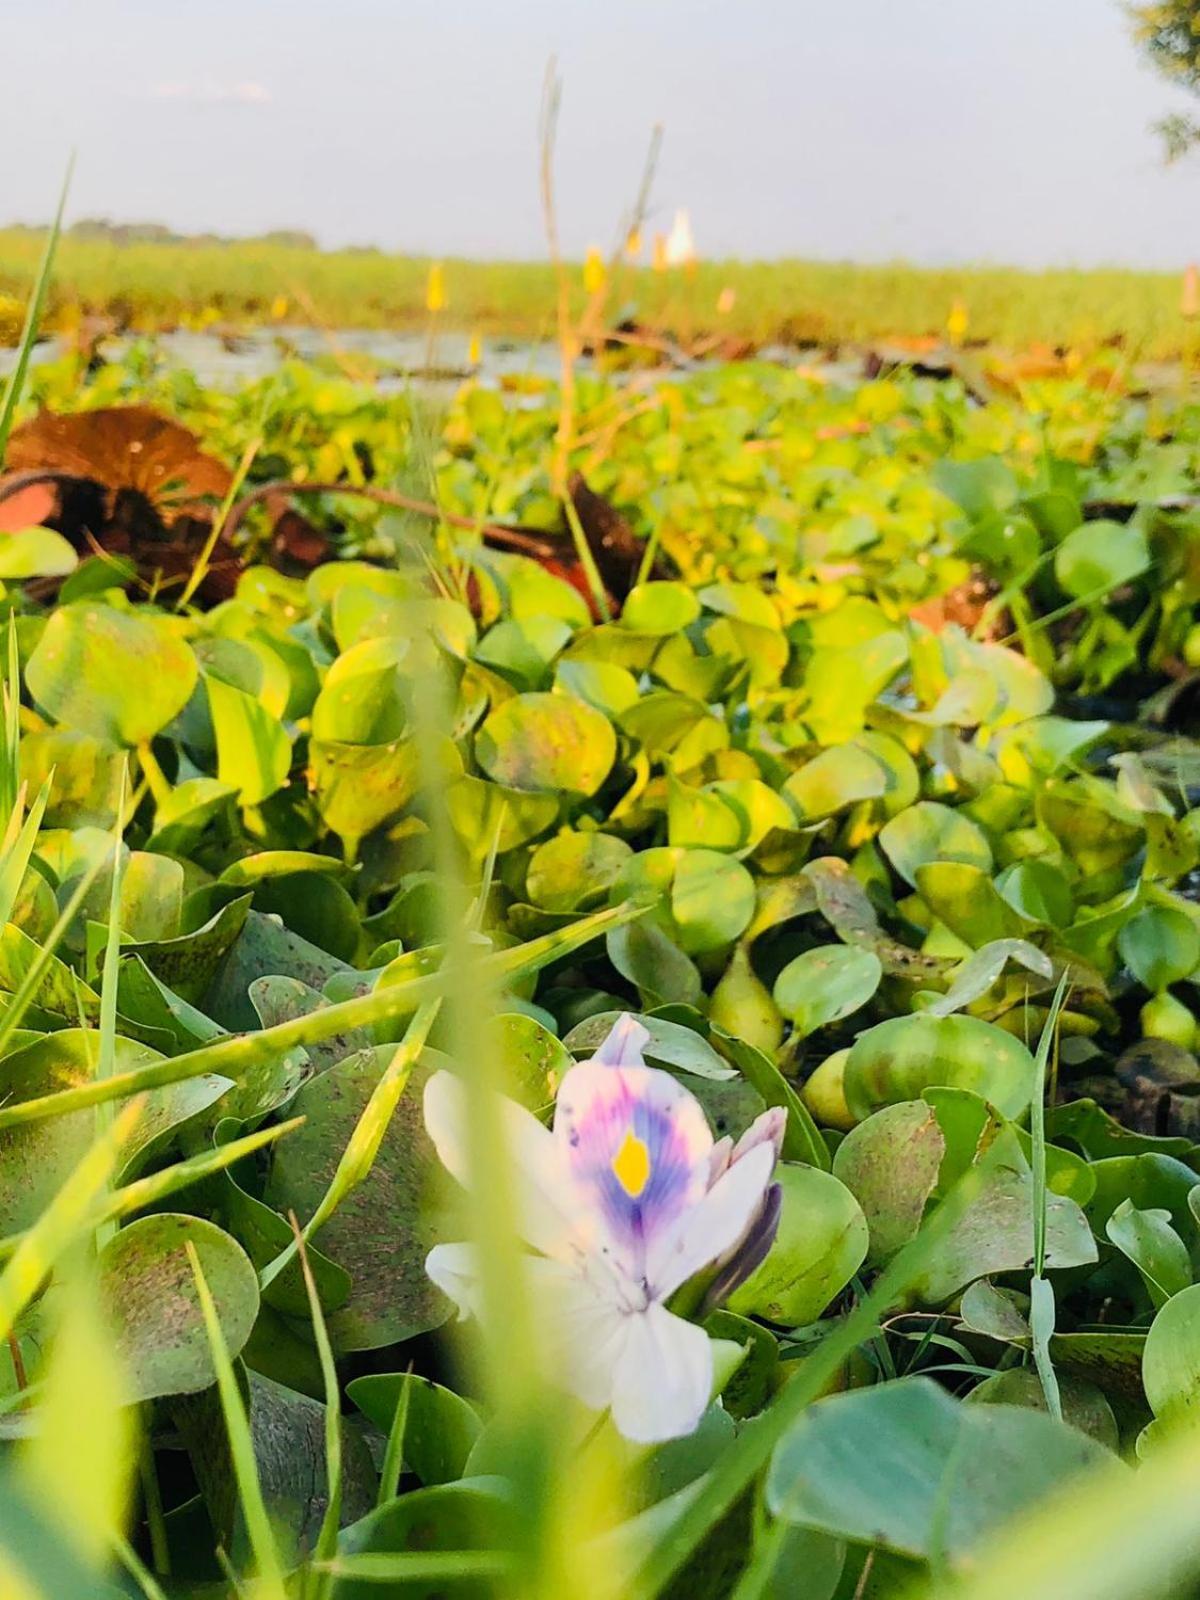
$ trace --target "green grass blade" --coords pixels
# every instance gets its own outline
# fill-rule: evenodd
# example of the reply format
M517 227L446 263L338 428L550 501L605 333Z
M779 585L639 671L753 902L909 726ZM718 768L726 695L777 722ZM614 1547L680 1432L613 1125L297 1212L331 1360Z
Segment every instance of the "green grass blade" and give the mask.
M804 1409L823 1392L846 1358L875 1332L887 1310L901 1302L906 1288L917 1279L975 1196L998 1156L995 1145L976 1166L967 1171L916 1235L879 1276L872 1290L806 1359L766 1412L740 1434L703 1481L693 1501L643 1561L628 1591L639 1600L650 1600L661 1593L725 1514L732 1508L766 1466L775 1447Z
M190 1052L101 1080L0 1108L0 1130L63 1114L213 1072L238 1081L247 1071L299 1045L321 1041L337 1033L410 1013L422 1004L444 993L453 977L437 969L252 1033L224 1038ZM519 946L481 956L477 964L479 981L495 985L533 973L643 914L643 907L624 905L581 918L577 923ZM10 1022L18 996L0 1022L0 1049L17 1022ZM26 1005L37 988L30 975L19 990ZM70 918L65 912L56 927L59 939ZM78 891L68 908L72 914L83 894Z
M183 1159L114 1190L103 1198L89 1219L89 1228L96 1229L159 1205L173 1195L234 1165L241 1160L273 1144L302 1125L304 1118L297 1117L283 1123L267 1126L226 1144ZM0 1261L7 1259L17 1248L26 1234L19 1233L0 1239Z
M297 1236L260 1274L261 1287L267 1288L292 1260L301 1242L310 1239L329 1219L350 1192L368 1176L381 1142L407 1085L412 1068L425 1044L441 1003L436 999L422 1006L415 1015L373 1091L357 1122L326 1191L312 1215Z
M1134 1471L1115 1461L1018 1519L1007 1523L992 1541L973 1553L970 1572L938 1586L928 1600L1131 1600L1177 1600L1192 1593L1200 1570L1200 1520L1196 1513L1196 1485L1200 1478L1200 1429L1194 1424L1164 1442Z
M58 947L95 882L111 858L105 855L92 864L81 877L45 941L39 946L37 955L9 1000L0 1020L0 1056L11 1036L19 1027L27 1009L34 999ZM120 1098L120 1095L101 1095L93 1104L109 1098Z
M342 1431L339 1387L334 1357L317 1289L305 1248L305 1242L296 1218L292 1213L291 1221L308 1299L312 1328L322 1375L325 1405L325 1453L327 1502L314 1548L314 1561L320 1563L329 1560L336 1550L341 1508L342 1459ZM305 1585L306 1593L314 1600L319 1600L329 1587L329 1575L313 1570L307 1575L316 1581Z
M284 1570L264 1501L248 1419L213 1297L194 1247L189 1239L187 1251L200 1302L217 1379L217 1387L229 1443L238 1497L258 1579L256 1593L263 1600L287 1600Z
M1035 1058L1035 1083L1031 1106L1031 1148L1033 1231L1034 1247L1030 1318L1034 1362L1049 1411L1062 1420L1061 1396L1049 1349L1055 1327L1056 1311L1053 1287L1044 1274L1046 1253L1047 1213L1045 1101L1048 1060L1069 985L1069 974L1064 972L1057 987L1039 1042Z
M402 1388L389 1431L377 1496L377 1505L382 1506L397 1495L399 1482L403 1466L409 1409L410 1383L406 1382ZM411 1379L412 1367L410 1362L409 1375Z
M62 221L74 166L74 154L68 163L54 219L47 239L21 335L14 367L0 405L0 467L4 461L17 405L24 390L31 355L40 322L62 226Z
M8 1336L22 1312L34 1298L50 1270L65 1251L78 1243L88 1227L89 1218L113 1175L123 1143L142 1112L140 1102L133 1101L121 1111L104 1137L96 1139L36 1222L23 1235L0 1277L0 1340Z
M430 1551L376 1552L341 1555L321 1564L321 1570L339 1578L382 1585L439 1583L451 1580L499 1580L509 1575L515 1560L508 1552L463 1550L459 1551Z
M30 861L49 797L52 780L52 776L45 780L29 811L28 815L11 840L7 836L0 871L0 928L9 921ZM21 801L19 794L9 815L9 833L12 833L14 823L19 823Z

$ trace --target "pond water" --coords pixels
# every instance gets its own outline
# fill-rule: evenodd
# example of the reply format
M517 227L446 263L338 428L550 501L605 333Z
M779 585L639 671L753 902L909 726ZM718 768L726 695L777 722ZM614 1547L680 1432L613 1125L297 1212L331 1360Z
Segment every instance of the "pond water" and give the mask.
M328 331L305 326L280 325L232 332L175 330L154 336L155 348L168 363L193 373L204 386L232 388L270 374L287 360L319 361L369 382L373 375L380 392L399 392L415 382L424 390L453 390L468 377L557 377L560 370L560 349L554 340L481 339L478 364L471 362L471 338L457 329L439 332L431 348L426 333L359 329ZM829 377L852 383L862 376L861 356L832 362L779 347L761 350L757 359L792 364L803 358L805 364L818 364ZM120 360L141 341L135 336L106 337L100 348L107 359ZM60 358L68 349L67 341L56 337L38 343L31 358L35 364ZM702 359L663 365L660 376L689 371L721 361ZM12 370L17 352L0 349L0 376ZM576 365L580 372L594 371L594 362L585 355ZM646 367L630 367L627 376L646 372Z

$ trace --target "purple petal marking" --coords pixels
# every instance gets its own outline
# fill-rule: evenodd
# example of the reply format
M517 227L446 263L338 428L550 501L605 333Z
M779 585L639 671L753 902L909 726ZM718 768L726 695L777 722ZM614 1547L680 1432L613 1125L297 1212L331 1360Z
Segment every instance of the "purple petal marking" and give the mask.
M644 1279L647 1244L701 1199L707 1191L711 1134L696 1099L664 1071L648 1067L612 1067L591 1061L570 1070L563 1079L557 1102L553 1136L564 1143L569 1170L587 1205L598 1213L621 1266L638 1281Z
M651 1037L649 1031L630 1014L622 1013L599 1048L591 1059L598 1064L614 1067L644 1067L643 1049Z
M741 1243L727 1262L721 1266L705 1292L701 1315L706 1314L721 1304L757 1270L769 1253L778 1229L782 1206L782 1186L775 1182L766 1192L762 1209Z

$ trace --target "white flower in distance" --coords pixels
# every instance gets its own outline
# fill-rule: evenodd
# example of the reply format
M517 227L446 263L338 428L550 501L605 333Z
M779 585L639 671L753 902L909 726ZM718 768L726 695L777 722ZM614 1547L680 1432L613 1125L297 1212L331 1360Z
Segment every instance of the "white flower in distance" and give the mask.
M671 230L667 238L665 248L665 261L668 266L688 266L696 260L697 254L689 214L686 210L680 209L675 213Z
M649 1444L692 1432L710 1399L713 1382L712 1348L705 1330L668 1311L665 1302L680 1286L706 1269L716 1269L704 1298L712 1305L760 1263L774 1236L779 1214L779 1188L771 1183L786 1118L779 1108L763 1113L735 1146L728 1138L715 1143L698 1100L668 1073L646 1065L641 1052L650 1035L635 1019L623 1014L596 1055L566 1072L558 1093L552 1132L523 1107L507 1099L503 1103L521 1235L536 1253L529 1263L542 1315L547 1318L564 1381L585 1404L598 1410L610 1407L617 1430L628 1439ZM471 1185L465 1150L466 1093L459 1078L442 1070L428 1080L423 1103L426 1125L444 1166L464 1186ZM456 1302L462 1317L478 1311L478 1271L472 1244L447 1244L434 1247L425 1264L432 1280Z

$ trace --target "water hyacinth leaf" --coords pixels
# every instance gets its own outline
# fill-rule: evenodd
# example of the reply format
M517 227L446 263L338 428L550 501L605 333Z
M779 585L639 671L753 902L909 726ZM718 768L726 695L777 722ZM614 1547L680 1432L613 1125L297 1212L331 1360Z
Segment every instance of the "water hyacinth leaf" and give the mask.
M312 710L312 734L317 739L360 745L385 744L400 738L408 731L409 715L402 671L408 651L408 641L399 637L368 639L347 650L332 663Z
M1021 493L1021 485L1011 467L998 456L986 456L972 461L959 461L948 458L937 461L933 474L938 489L956 503L974 520L981 520L990 513L1006 511L1016 505Z
M1156 1309L1193 1282L1188 1248L1173 1228L1169 1211L1155 1209L1139 1210L1127 1198L1117 1207L1105 1224L1106 1237L1137 1267Z
M1063 1421L1115 1453L1120 1443L1119 1428L1111 1406L1101 1390L1094 1384L1076 1377L1064 1376L1060 1381ZM1047 1411L1044 1392L1036 1374L1031 1368L1010 1368L995 1373L964 1396L965 1403L1014 1405L1040 1411Z
M671 890L671 913L678 931L680 946L687 955L700 955L717 950L739 938L749 924L755 908L755 890L753 878L743 865L713 850L694 849L683 852L677 864Z
M1034 859L1016 862L998 875L995 881L996 889L1021 917L1032 923L1058 928L1064 927L1070 922L1074 908L1070 886L1061 871L1050 863Z
M302 872L274 875L263 879L254 888L252 904L262 914L278 917L289 930L342 960L353 961L361 940L362 930L355 902L344 886L329 874Z
M1153 905L1136 914L1122 926L1117 936L1117 947L1123 960L1140 984L1155 994L1188 977L1200 963L1200 931L1193 920L1183 912L1172 907Z
M88 825L108 830L115 822L125 753L109 741L64 727L37 733L23 733L20 748L20 775L35 793L53 772L54 779L45 816L46 828L76 828Z
M563 695L538 693L517 696L492 712L476 735L475 752L480 765L495 782L520 790L563 790L589 796L595 793L608 775L616 755L616 737L610 720L592 707Z
M770 1056L747 1041L732 1036L714 1024L709 1031L723 1053L737 1068L743 1077L758 1093L766 1106L782 1106L788 1113L781 1154L785 1160L805 1163L827 1172L831 1165L829 1151L808 1109Z
M917 869L933 862L960 863L988 871L992 868L992 851L984 833L970 818L938 802L921 801L891 819L880 832L879 843L898 874L912 887L917 888Z
M328 1502L325 1407L317 1401L251 1368L244 1375L248 1430L254 1468L274 1534L292 1562L311 1555ZM240 1565L250 1557L244 1507L238 1488L228 1435L215 1389L205 1393L181 1395L170 1403L170 1416L179 1431L198 1482L212 1528ZM367 1445L358 1430L342 1418L339 1437L341 1514L343 1524L364 1515L373 1503L376 1475Z
M879 986L882 970L878 957L870 950L839 945L817 947L798 956L781 971L774 986L773 997L780 1010L793 1024L799 1034L805 1036L826 1025L844 1019L865 1005Z
M328 1006L330 1002L323 994L298 978L282 975L270 975L253 979L249 986L247 995L263 1029L293 1018L309 1015ZM306 1046L305 1051L314 1072L322 1072L350 1054L373 1046L375 1041L368 1029L347 1029Z
M1027 1312L1028 1308L1027 1297L1021 1296L1022 1305L1017 1303L1017 1291L999 1289L987 1278L972 1283L961 1297L960 1318L968 1328L1003 1342L1027 1346L1031 1338ZM1039 1394L1045 1399L1040 1383L1035 1374L1031 1373Z
M133 949L157 979L190 1004L202 1006L206 994L222 963L241 937L250 913L251 899L249 895L240 895L207 919L200 927L173 937L136 943L124 941L125 948Z
M575 1064L568 1047L533 1017L514 1012L503 1012L490 1019L485 1031L490 1047L497 1052L505 1093L537 1112L552 1103L564 1075Z
M60 577L73 572L78 564L78 558L72 545L62 535L47 527L34 526L7 535L0 543L0 581L21 582L33 577Z
M216 1372L187 1250L189 1244L199 1258L211 1291L228 1350L234 1356L244 1347L259 1311L258 1279L246 1254L228 1233L199 1217L161 1213L133 1221L115 1234L100 1253L98 1264L101 1294L134 1399L148 1400L159 1396L196 1393L215 1382Z
M697 1012L692 1012L697 1027L672 1020L670 1016L636 1012L636 1019L650 1036L643 1048L646 1057L652 1064L670 1067L716 1081L727 1081L736 1077L735 1071L726 1064L702 1032L703 1024ZM586 1058L595 1053L620 1019L621 1012L604 1010L591 1016L571 1030L562 1045L577 1058ZM686 1014L681 1006L671 1008L675 1015Z
M692 590L682 583L663 581L652 581L634 586L623 604L620 625L637 633L666 636L681 633L700 616L700 601Z
M668 844L673 847L704 847L717 850L736 850L744 843L746 831L742 817L716 793L684 784L669 775L668 782Z
M196 658L167 618L124 612L86 601L60 608L52 614L26 668L26 682L37 703L55 721L113 743L129 746L145 745L166 726L185 705L199 676Z
M453 1391L414 1374L375 1374L355 1379L346 1386L349 1398L384 1434L389 1433L398 1405L403 1401L407 1407L403 1441L404 1467L427 1486L456 1481L462 1477L470 1454L482 1431L482 1422L475 1408Z
M958 1015L943 1017L916 1015L889 1019L861 1033L851 1048L844 1079L847 1104L860 1120L882 1106L918 1098L926 1087L943 1084L975 1091L1008 1118L1020 1117L1029 1104L1035 1081L1034 1059L1020 1040L981 1019Z
M887 935L881 928L873 905L864 888L846 862L834 857L821 857L802 868L801 879L812 886L818 909L844 943L873 950L880 960L884 973L924 984L937 983L949 964L944 959L914 950ZM802 914L811 907L798 902L794 914Z
M482 863L495 842L497 853L502 855L538 837L556 822L561 808L559 795L552 793L529 792L492 783L467 775L449 785L444 794L446 809L458 838L476 861Z
M311 990L321 991L332 977L347 970L346 963L287 930L277 921L249 908L249 899L239 902L244 908L241 928L213 971L204 995L204 1009L225 1029L234 1032L257 1028L260 1020L249 994L251 984L263 973L294 978Z
M916 868L916 886L923 900L935 917L962 941L976 949L990 943L1019 939L1027 931L1021 919L996 889L988 872L978 867L958 862L934 861Z
M314 738L309 745L310 774L320 813L327 826L345 841L348 857L353 858L361 839L402 812L419 790L422 777L421 755L412 739L403 738L376 745L362 745Z
M205 682L216 740L218 781L237 791L240 804L254 807L276 792L286 782L291 762L291 744L284 723L257 698L207 672Z
M702 995L702 982L695 964L652 922L644 918L613 930L606 937L607 955L616 971L639 991L644 1006L648 1009L665 1004L694 1005Z
M95 1135L95 1116L86 1110L0 1131L0 1235L12 1234L29 1225L46 1206L91 1145ZM66 1029L41 1038L4 1058L7 1103L12 1105L91 1082L96 1074L99 1049L98 1035L79 1029ZM230 1079L207 1074L163 1087L147 1096L120 1151L119 1172L127 1178L190 1121L217 1103L231 1087ZM126 1072L160 1061L159 1052L119 1036L114 1043L116 1072Z
M1018 939L1004 939L984 945L950 974L950 986L946 994L929 1004L925 1009L927 1015L945 1016L972 1004L986 994L1000 977L1011 960L1046 979L1052 978L1053 968L1048 956L1027 941Z
M979 1277L1026 1269L1034 1254L1034 1234L1032 1214L1033 1179L1014 1142L1012 1159L988 1169L980 1192L953 1227L938 1254L914 1280L911 1291L913 1302L925 1307L942 1307ZM1049 1192L1046 1199L1046 1269L1051 1271L1094 1263L1098 1257L1095 1241L1084 1212L1074 1200Z
M1145 1340L1141 1371L1146 1398L1157 1419L1175 1420L1195 1413L1200 1404L1200 1285L1191 1285L1173 1295L1158 1309Z
M636 677L624 667L601 661L560 659L555 666L554 688L591 706L614 721L637 702L640 693Z
M775 1451L765 1487L768 1506L774 1515L841 1537L925 1559L938 1556L953 1565L961 1564L989 1533L1058 1488L1063 1481L1092 1469L1112 1456L1081 1432L1038 1412L1014 1407L961 1405L929 1379L913 1378L827 1399L811 1409L791 1430Z
M294 1237L290 1222L241 1187L232 1172L224 1173L216 1215L224 1227L236 1238L260 1273L288 1247ZM304 1277L298 1260L294 1260L265 1287L260 1287L264 1303L289 1316L305 1318L309 1313L309 1302ZM310 1244L305 1254L323 1311L329 1313L344 1305L350 1296L351 1280L345 1271ZM229 1124L225 1123L218 1132L224 1133Z
M888 784L888 775L881 762L867 750L852 743L823 751L795 772L786 782L783 791L796 806L801 818L811 820L826 817L862 801L880 798L885 794Z
M1078 599L1095 599L1141 575L1150 565L1150 555L1145 536L1138 527L1105 519L1088 521L1066 536L1055 553L1054 568L1056 580L1065 592Z
M933 1108L923 1099L884 1107L850 1130L833 1155L833 1173L857 1198L868 1224L870 1238L868 1264L875 1266L885 1263L918 1232L927 1204L937 1187L946 1141Z
M437 1163L421 1114L422 1076L414 1073L391 1119L368 1176L344 1197L335 1212L313 1237L320 1249L351 1275L352 1291L348 1303L329 1318L330 1337L339 1351L377 1348L441 1325L450 1310L424 1272L425 1257L435 1241L436 1225L426 1201ZM352 1054L299 1090L290 1112L306 1119L304 1126L275 1149L263 1199L283 1215L293 1211L304 1224L323 1200L350 1138L394 1053L387 1046Z
M444 1551L452 1573L472 1575L476 1586L502 1578L511 1564L505 1553L510 1547L513 1515L510 1484L499 1476L477 1477L414 1490L382 1505L343 1530L331 1567L334 1579L332 1600L377 1600L382 1587L414 1596L431 1593L429 1572L405 1570L406 1556L419 1562ZM355 1558L363 1558L369 1565L362 1578L355 1575ZM473 1554L487 1561L487 1565L472 1564ZM444 1582L444 1570L433 1581Z
M847 1187L831 1174L815 1168L784 1163L776 1171L776 1180L782 1188L783 1202L777 1236L765 1260L729 1298L728 1308L739 1315L756 1317L785 1326L802 1326L817 1319L863 1264L868 1250L868 1225L859 1204Z
M783 1017L771 993L755 972L749 951L744 942L736 945L725 972L710 996L709 1017L711 1022L729 1034L770 1055L779 1047L783 1034Z
M565 830L536 848L531 856L526 873L526 893L533 904L549 911L570 912L589 906L593 900L601 902L634 852L626 841L614 835L597 831L577 832Z

